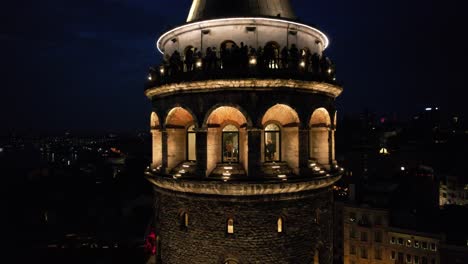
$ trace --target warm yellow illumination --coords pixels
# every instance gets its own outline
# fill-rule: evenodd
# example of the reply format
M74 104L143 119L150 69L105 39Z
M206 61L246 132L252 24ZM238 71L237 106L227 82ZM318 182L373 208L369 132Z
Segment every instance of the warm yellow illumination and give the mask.
M256 65L257 63L257 59L255 57L251 57L253 58L250 58L249 63L251 65Z
M301 61L300 63L300 67L305 68L306 64L305 61Z
M184 223L185 227L188 227L189 223L189 217L187 213L184 213Z
M164 54L162 44L162 42L167 36L174 35L174 33L185 28L192 27L203 28L203 25L210 24L218 23L231 22L235 23L237 21L242 20L246 21L251 20L255 21L255 23L260 23L260 25L262 21L270 22L274 22L287 23L287 24L306 28L312 31L316 34L322 39L323 45L324 50L329 46L330 42L328 38L324 33L317 29L307 25L295 22L278 19L271 18L249 17L242 17L244 18L238 17L240 18L226 18L220 19L206 20L198 22L186 24L182 26L173 29L167 32L160 37L157 41L157 48L160 52L160 53ZM188 21L194 17L194 12L199 1L194 1L191 9L189 14Z
M277 223L277 229L278 233L282 233L283 231L283 221L282 217L279 217Z
M278 175L278 178L283 179L287 177L286 175L282 174L283 175Z
M330 67L328 70L329 75L330 74L332 73L332 69Z
M202 62L203 61L199 60L196 62L196 66L197 68L201 68L202 66Z
M148 80L151 81L152 81L152 76L150 75L148 75Z
M198 8L200 0L194 0L190 9L189 14L189 15L186 22L188 22L192 21L195 15L195 12Z
M385 148L383 148L378 152L383 155L388 155L389 153L387 149Z
M227 222L227 233L229 234L233 234L234 232L234 222L232 218L229 218Z
M161 65L160 70L161 75L164 75L165 71L164 67L162 66Z

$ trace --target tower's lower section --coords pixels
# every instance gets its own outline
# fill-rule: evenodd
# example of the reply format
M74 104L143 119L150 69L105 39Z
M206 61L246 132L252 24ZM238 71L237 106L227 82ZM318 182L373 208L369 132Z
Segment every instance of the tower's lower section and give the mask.
M268 263L311 263L332 264L332 257L333 232L332 227L332 192L330 187L304 192L263 196L231 196L190 194L181 192L169 191L159 187L155 187L156 219L156 230L158 237L158 246L157 255L158 263L171 264L181 264Z

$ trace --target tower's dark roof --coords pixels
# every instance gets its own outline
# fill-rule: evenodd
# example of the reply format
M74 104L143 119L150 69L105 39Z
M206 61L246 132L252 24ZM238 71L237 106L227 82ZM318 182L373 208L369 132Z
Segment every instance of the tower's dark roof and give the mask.
M211 19L220 18L243 17L279 17L293 20L297 18L292 8L289 0L194 0L187 21L187 22L191 22Z

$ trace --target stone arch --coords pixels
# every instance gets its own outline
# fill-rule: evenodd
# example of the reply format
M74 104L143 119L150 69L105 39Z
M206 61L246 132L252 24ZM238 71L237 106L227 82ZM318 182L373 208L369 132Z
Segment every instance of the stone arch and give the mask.
M229 106L225 105L217 105L208 112L204 122L204 127L207 127L207 174L210 174L217 164L222 162L223 144L223 134L222 129L228 124L234 125L239 129L238 144L237 149L239 157L238 161L241 165L242 163L245 170L247 170L248 162L247 128L251 123L240 107Z
M152 112L151 114L150 121L150 128L152 129L156 129L160 128L160 123L158 115L157 116L156 112Z
M238 46L236 42L232 40L225 40L221 43L220 44L220 50L224 47L229 50L233 48L234 46Z
M169 169L172 169L187 159L187 129L192 125L196 125L196 121L193 114L185 108L178 106L169 110L166 117L165 124L166 131L167 135L167 165Z
M243 108L238 105L232 104L215 104L206 114L202 126L207 129L209 125L222 125L217 120L222 116L228 116L231 118L226 120L232 121L237 124L241 127L252 127L252 122L250 117L247 112Z
M162 138L161 129L160 131L161 126L158 115L157 116L156 112L152 112L151 114L150 121L150 125L152 136L152 166L153 168L157 168L158 166L162 165Z
M281 133L281 160L287 163L292 168L295 173L299 173L299 129L300 119L298 113L288 105L284 104L276 104L268 109L263 116L261 123L263 128L265 128L267 124L274 123L280 125ZM262 157L262 161L265 162L265 133L262 133L261 145L262 145L261 151Z
M330 135L331 119L328 111L324 108L317 108L313 113L310 119L309 124L310 130L309 149L309 153L310 159L314 160L323 165L330 167L330 141L329 139Z

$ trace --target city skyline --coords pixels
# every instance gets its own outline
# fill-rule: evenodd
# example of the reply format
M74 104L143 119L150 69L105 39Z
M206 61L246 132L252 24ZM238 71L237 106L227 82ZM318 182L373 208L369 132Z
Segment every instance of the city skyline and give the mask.
M130 1L66 1L48 0L40 3L26 0L27 8L21 3L9 3L3 11L1 32L4 81L4 101L1 110L2 133L13 130L28 131L61 131L65 130L120 131L145 130L149 125L147 113L151 107L142 93L148 67L160 62L161 57L154 44L159 35L170 27L185 23L190 2ZM332 44L327 52L338 66L337 73L338 81L344 84L345 92L337 102L340 113L355 113L367 108L378 113L395 113L406 117L424 108L437 106L444 110L464 116L464 65L466 40L457 36L463 24L462 9L453 1L443 4L433 1L394 1L390 3L377 3L365 1L358 4L340 0L323 2L294 1L293 4L303 22L316 25L331 37Z

